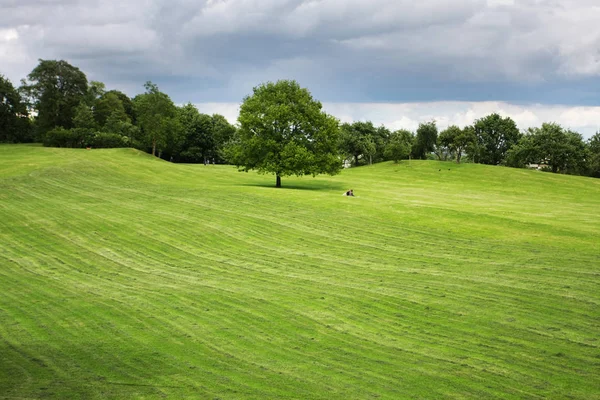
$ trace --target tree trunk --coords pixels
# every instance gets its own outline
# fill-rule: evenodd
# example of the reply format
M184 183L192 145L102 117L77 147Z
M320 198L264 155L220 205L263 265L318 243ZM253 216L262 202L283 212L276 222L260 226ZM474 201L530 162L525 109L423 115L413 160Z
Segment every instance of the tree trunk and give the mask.
M461 151L457 152L457 164L460 164L461 156Z
M156 150L156 140L153 140L152 145L152 156L155 156Z
M278 175L276 175L276 187L279 188L281 187L281 177Z
M355 161L355 166L358 166L358 155L354 155Z

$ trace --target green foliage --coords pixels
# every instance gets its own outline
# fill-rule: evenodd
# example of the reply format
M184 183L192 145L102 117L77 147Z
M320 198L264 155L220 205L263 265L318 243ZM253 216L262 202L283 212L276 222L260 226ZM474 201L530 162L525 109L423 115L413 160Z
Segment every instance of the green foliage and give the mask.
M438 143L448 149L450 153L456 157L457 163L460 163L463 153L476 144L476 138L473 127L466 127L463 129L453 125L441 132L438 138Z
M32 127L28 115L28 111L26 105L21 97L20 93L15 89L10 80L0 74L0 142L15 143L32 141Z
M381 124L376 130L373 139L375 146L375 150L374 154L370 158L371 162L374 163L383 161L390 160L390 158L386 158L385 151L390 141L392 136L392 132L387 128Z
M375 139L377 135L377 130L370 121L357 121L351 124L347 123L342 124L341 129L340 149L346 158L351 157L355 166L358 166L361 160L367 163L371 163L372 157L376 154L377 146Z
M43 136L43 142L44 146L51 147L76 148L82 148L88 146L91 142L94 135L95 131L83 128L78 128L66 129L62 127L58 127L49 131Z
M224 116L217 114L213 114L211 117L211 123L213 143L213 149L212 154L216 162L220 163L225 161L222 156L225 147L234 137L236 132L236 128L226 120Z
M175 156L177 161L196 163L205 162L213 157L212 151L213 147L212 124L210 116L205 114L200 114L197 108L193 104L190 103L178 108L178 118L182 127L183 135L183 143L181 152Z
M95 130L97 127L93 112L91 108L85 103L81 102L75 109L75 113L73 119L73 126L76 128L82 128L90 130Z
M337 174L341 169L342 164L337 149L339 133L339 124L337 119L323 112L321 103L313 99L308 90L301 88L296 81L281 80L276 83L269 82L254 88L252 95L245 98L241 107L238 120L240 127L235 137L224 152L227 159L243 171L256 170L262 173L271 173L276 175L276 187L281 185L280 177L298 175Z
M121 98L117 91L109 91L97 100L94 109L94 116L99 126L104 127L110 117L123 121L133 121L126 112L122 97ZM127 98L127 96L123 95Z
M95 81L90 81L89 83L88 90L85 97L85 103L90 107L94 108L97 102L106 92L105 88L105 84L103 82Z
M116 133L102 132L96 132L92 137L89 143L90 146L94 148L115 148L128 147L130 146L130 142L129 138Z
M483 118L476 120L473 127L477 140L477 146L471 146L470 149L477 152L470 155L473 160L478 163L493 165L498 165L504 162L508 150L519 141L521 135L514 121L510 117L502 118L498 113L493 113Z
M600 179L600 133L597 133L591 137L588 142L588 152L587 156L588 162L588 171L589 175Z
M110 115L106 122L104 126L104 131L121 135L127 137L130 143L135 143L139 142L142 138L139 128L131 123L128 117L124 119L122 114L117 111Z
M580 134L564 129L560 125L552 123L545 123L539 128L530 128L525 136L514 146L508 152L506 159L509 166L522 167L529 163L547 165L550 170L555 173L579 174L585 171L585 163L586 151L585 144Z
M37 112L37 128L42 135L55 127L73 128L73 119L76 107L85 100L88 92L88 84L85 74L64 60L40 60L38 65L28 76L29 84L24 84L23 89L32 100L34 108Z
M143 143L152 149L152 155L156 155L156 151L162 151L167 145L167 138L169 134L169 130L173 125L169 118L175 118L177 112L176 107L168 95L159 91L158 86L148 81L144 86L147 91L143 94L136 96L133 101L138 123L141 128L143 136Z
M401 160L409 157L413 142L414 138L413 134L409 131L405 130L399 130L392 133L384 152L386 158L393 161L397 163Z
M429 154L435 150L435 146L437 142L438 131L435 120L430 122L420 123L416 133L416 137L413 145L412 152L413 157L419 159L426 159Z

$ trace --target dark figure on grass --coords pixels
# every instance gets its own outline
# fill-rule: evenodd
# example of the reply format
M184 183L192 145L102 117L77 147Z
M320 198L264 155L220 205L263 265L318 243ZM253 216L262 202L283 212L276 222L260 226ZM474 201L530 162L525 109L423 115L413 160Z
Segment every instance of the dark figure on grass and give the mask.
M345 191L345 196L354 196L353 189L348 190L346 193Z

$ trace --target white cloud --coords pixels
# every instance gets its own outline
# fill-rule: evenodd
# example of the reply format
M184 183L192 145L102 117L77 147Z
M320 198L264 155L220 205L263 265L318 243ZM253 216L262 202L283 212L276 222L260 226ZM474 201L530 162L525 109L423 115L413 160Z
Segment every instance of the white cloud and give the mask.
M545 122L554 122L580 133L586 138L590 137L596 132L600 130L600 107L581 107L534 105L519 105L500 102L429 102L427 103L324 103L324 110L335 116L343 122L362 121L371 121L376 125L384 125L392 130L403 129L415 131L420 123L435 120L440 130L444 129L450 125L456 125L462 128L473 123L475 119L481 118L495 112L503 116L512 118L521 130L538 126ZM217 113L223 115L232 123L236 123L240 105L236 103L200 103L196 105L200 112L210 114Z
M148 78L162 85L161 79L182 94L169 93L174 99L209 100L237 100L252 87L266 80L293 78L310 87L322 98L339 101L403 101L407 99L502 99L514 101L526 96L526 101L579 103L593 101L593 96L574 86L586 80L600 81L600 9L597 0L232 0L136 0L0 0L0 71L16 83L34 68L38 58L66 60L78 66L91 78L139 88ZM506 83L514 86L514 93L493 94L488 91L502 89ZM467 85L475 85L480 89L464 93ZM198 89L190 90L190 82L200 83ZM524 111L523 119L534 118ZM430 91L423 96L423 86ZM469 118L459 113L455 118Z

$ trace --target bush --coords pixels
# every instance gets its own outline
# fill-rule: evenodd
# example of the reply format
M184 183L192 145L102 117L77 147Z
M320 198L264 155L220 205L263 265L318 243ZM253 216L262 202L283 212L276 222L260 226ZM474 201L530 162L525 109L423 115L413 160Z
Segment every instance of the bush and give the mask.
M68 130L62 127L58 127L49 131L44 135L43 140L44 146L53 147L80 148L84 147L89 144L90 139L93 134L91 131L81 128L72 129Z
M130 147L129 138L115 133L97 132L93 137L91 141L90 145L95 148L113 148Z
M114 148L129 147L132 145L128 137L113 133L101 132L96 132L86 128L75 128L68 130L61 127L58 127L44 134L43 145L50 147L77 148L91 147L98 148Z

